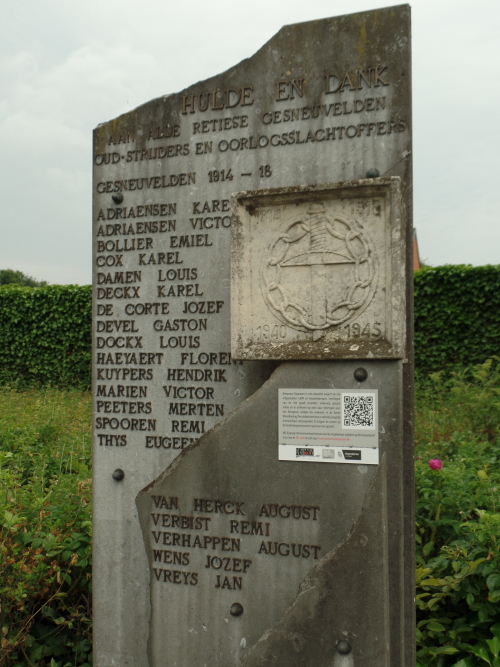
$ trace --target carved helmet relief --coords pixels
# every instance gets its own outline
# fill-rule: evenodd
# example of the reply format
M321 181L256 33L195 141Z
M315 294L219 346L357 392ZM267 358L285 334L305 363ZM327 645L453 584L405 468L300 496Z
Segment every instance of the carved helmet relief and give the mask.
M299 216L291 216L282 224L279 236L272 241L263 260L261 276L263 293L268 306L279 319L295 329L313 334L313 340L318 340L330 329L356 318L368 306L374 295L377 282L377 258L374 245L367 233L355 219L330 213L322 202L314 202Z

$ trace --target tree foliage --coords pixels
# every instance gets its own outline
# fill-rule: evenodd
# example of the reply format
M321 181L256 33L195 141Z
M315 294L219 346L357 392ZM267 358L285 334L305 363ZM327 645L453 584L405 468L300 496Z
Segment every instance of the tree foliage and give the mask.
M0 271L0 285L15 284L23 286L36 287L47 286L47 281L38 281L18 270L4 269Z

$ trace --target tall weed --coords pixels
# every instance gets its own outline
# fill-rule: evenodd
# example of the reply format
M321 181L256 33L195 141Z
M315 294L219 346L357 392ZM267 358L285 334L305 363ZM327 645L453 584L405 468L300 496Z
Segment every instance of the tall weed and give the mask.
M91 570L90 553L91 531L90 500L91 487L90 456L91 431L90 398L88 394L50 390L21 392L3 388L0 392L0 567L2 574L0 582L0 665L7 667L82 667L91 665Z
M419 385L417 392L416 446L417 531L417 635L419 664L428 667L472 667L476 665L500 666L500 458L498 438L500 418L500 359L495 357L477 366L454 373L446 380L441 373L431 374L426 382ZM429 469L428 460L440 458L444 466L439 470Z

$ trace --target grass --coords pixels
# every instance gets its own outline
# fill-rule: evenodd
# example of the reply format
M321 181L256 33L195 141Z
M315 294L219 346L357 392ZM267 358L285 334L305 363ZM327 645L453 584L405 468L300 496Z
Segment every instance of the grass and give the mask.
M7 667L46 667L81 666L90 664L91 636L90 598L91 584L90 544L91 540L91 466L91 396L87 393L50 390L20 392L5 388L0 391L0 571L0 630L1 634L0 665Z
M0 447L3 453L9 453L13 456L19 457L18 461L27 467L26 473L34 478L38 477L41 487L45 488L55 469L60 474L80 474L89 478L91 474L90 464L91 444L91 397L89 393L69 392L48 389L43 391L26 391L22 392L6 389L0 389Z
M91 663L91 526L90 519L91 465L91 394L57 390L21 391L0 388L0 633L0 665L7 667L89 667ZM417 574L417 615L418 665L430 667L500 666L500 454L498 450L498 427L500 420L500 360L492 359L480 365L446 377L438 372L418 382L416 394ZM443 470L430 470L428 460L441 459Z

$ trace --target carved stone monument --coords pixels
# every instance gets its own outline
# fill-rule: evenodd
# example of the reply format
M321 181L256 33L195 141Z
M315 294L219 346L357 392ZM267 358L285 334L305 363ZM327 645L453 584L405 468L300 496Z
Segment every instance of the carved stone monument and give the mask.
M354 665L376 667L414 666L412 444L411 106L409 6L402 6L283 27L257 54L217 77L155 100L95 129L94 140L94 661L97 667L143 667L207 665Z

